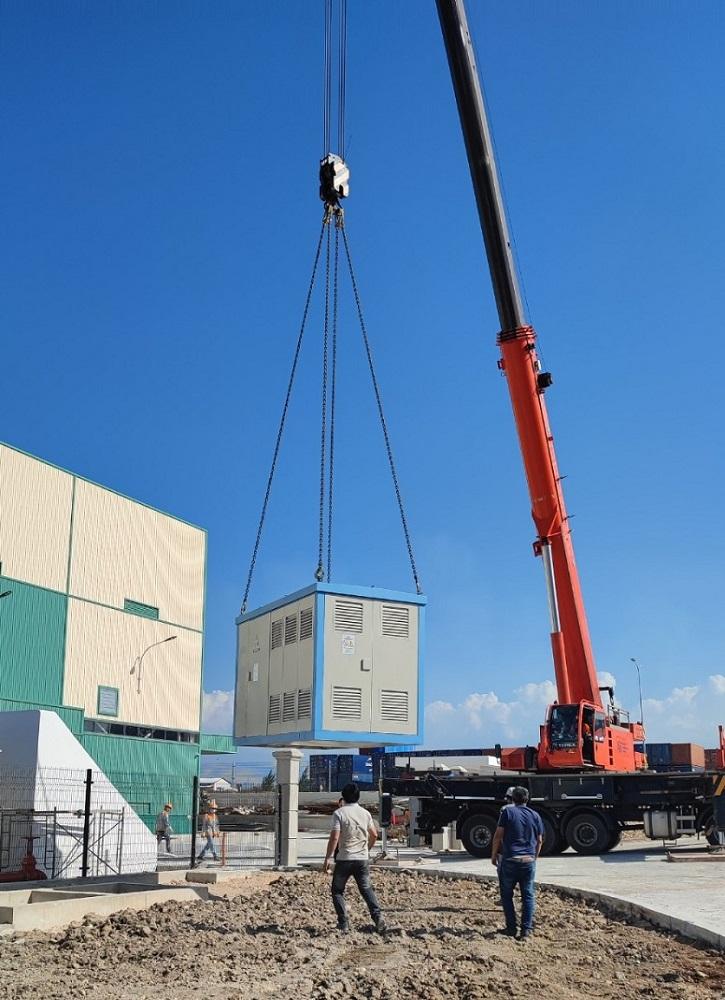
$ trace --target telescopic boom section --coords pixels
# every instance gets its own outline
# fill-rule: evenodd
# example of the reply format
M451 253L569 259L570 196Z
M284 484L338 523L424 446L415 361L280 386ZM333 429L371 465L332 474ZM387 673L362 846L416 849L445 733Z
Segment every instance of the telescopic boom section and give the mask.
M544 566L551 619L551 638L559 703L585 702L601 707L602 703L552 437L543 393L551 383L551 376L542 370L536 353L534 329L526 323L495 162L494 151L463 0L436 0L460 117L501 327L498 339L502 357L498 364L507 379L538 536L534 549Z

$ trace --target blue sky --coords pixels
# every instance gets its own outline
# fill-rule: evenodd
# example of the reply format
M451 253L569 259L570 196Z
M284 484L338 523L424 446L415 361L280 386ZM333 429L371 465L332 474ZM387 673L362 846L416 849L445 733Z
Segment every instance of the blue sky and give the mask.
M234 626L321 214L316 177L321 144L322 3L56 3L7 0L0 5L0 93L3 133L0 321L3 329L1 439L209 529L206 661L209 724L224 726L234 677ZM470 2L469 8L529 310L555 383L548 398L599 670L616 676L620 700L634 709L638 695L630 655L641 660L650 738L714 742L714 724L725 717L725 662L722 374L717 346L723 312L725 105L721 72L722 6L715 2ZM541 566L531 556L533 528L506 389L496 369L497 320L434 3L350 0L347 145L353 178L347 222L430 614L426 674L429 745L535 741L552 677ZM335 580L406 589L411 581L348 294L342 318ZM313 317L251 599L257 604L306 584L315 570L320 306Z

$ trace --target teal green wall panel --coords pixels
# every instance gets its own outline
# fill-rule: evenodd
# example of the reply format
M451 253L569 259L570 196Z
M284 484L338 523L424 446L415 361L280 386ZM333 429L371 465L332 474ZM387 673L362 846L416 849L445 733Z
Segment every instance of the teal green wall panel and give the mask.
M63 700L63 675L67 596L0 576L0 591L11 589L12 595L0 601L0 698L33 702L38 706L60 705Z
M190 833L191 823L193 777L197 772L199 749L198 744L186 744L101 735L87 733L80 737L81 743L113 784L150 828L154 828L155 817L168 800L173 804L172 825L177 833Z
M237 748L231 735L207 734L203 732L200 736L201 753L204 755L213 754L235 754Z

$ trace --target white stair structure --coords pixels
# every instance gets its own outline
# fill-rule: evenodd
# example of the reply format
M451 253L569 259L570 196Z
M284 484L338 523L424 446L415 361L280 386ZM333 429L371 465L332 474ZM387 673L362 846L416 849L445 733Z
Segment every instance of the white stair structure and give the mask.
M0 865L5 871L17 869L26 850L28 834L34 835L33 851L39 868L50 877L74 878L81 875L86 779L88 769L93 770L88 865L88 875L98 876L155 871L157 866L157 845L155 837L55 712L48 710L28 710L13 712L0 712Z

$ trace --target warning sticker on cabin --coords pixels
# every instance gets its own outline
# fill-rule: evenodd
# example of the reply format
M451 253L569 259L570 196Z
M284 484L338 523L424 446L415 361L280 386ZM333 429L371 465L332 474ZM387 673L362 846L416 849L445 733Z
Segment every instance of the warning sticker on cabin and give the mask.
M343 654L348 655L354 655L356 647L355 635L351 634L346 634L342 636L341 643L341 649Z

